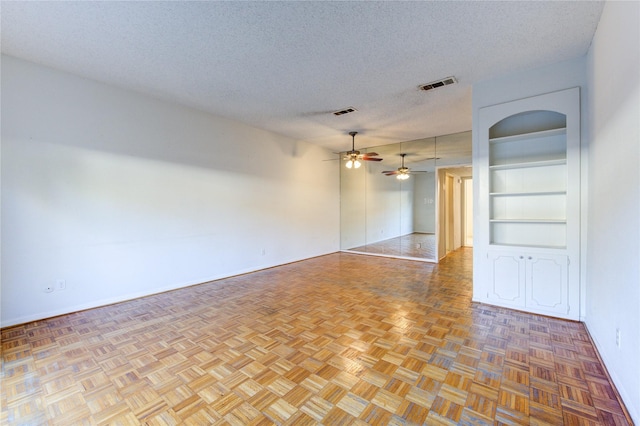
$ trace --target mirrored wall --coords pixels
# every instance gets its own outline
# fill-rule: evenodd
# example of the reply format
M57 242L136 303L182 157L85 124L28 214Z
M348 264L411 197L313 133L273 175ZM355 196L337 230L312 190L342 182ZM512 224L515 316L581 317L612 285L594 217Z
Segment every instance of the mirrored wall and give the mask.
M458 216L461 226L465 229L465 216L464 209L469 206L469 197L471 173L472 151L471 131L449 135L404 142L360 150L362 152L376 152L384 161L362 161L361 167L348 169L341 163L341 249L361 253L429 261L437 261L454 243L447 238L451 227L446 217L456 218L453 209L459 209ZM468 245L469 232L459 232L457 236L451 231L451 238L457 238L464 245ZM403 175L403 166L408 169L408 178L398 179L398 175ZM366 142L366 136L362 136L360 142Z

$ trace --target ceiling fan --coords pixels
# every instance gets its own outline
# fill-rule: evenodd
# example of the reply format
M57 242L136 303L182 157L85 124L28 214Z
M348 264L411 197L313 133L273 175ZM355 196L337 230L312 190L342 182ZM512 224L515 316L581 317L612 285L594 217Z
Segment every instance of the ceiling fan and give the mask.
M350 169L353 168L359 168L361 165L360 160L365 161L382 161L383 159L378 157L377 153L373 152L361 154L360 151L355 150L355 136L358 132L353 131L348 133L352 138L352 150L345 152L343 159L347 160L346 167Z
M400 180L404 180L408 179L411 172L409 168L405 167L404 160L406 153L401 153L402 161L401 167L396 170L392 171L383 171L381 172L387 176L396 176ZM426 173L426 171L413 171L413 173Z

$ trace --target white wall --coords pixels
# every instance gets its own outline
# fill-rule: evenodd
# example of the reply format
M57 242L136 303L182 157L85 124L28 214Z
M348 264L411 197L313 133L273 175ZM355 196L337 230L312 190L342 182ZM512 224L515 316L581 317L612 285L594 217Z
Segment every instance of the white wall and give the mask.
M366 245L366 200L367 196L366 191L367 166L365 165L357 169L346 169L343 160L337 161L340 168L340 207L341 211L340 224L341 228L340 237L341 239L340 248L345 250Z
M339 249L339 187L337 162L321 161L332 155L326 150L188 108L119 89L9 57L2 56L2 254L1 313L2 327L329 253ZM59 279L66 280L67 289L47 294L42 290Z
M367 245L414 232L413 231L413 181L409 179L405 181L400 181L394 177L383 176L380 172L384 165L376 163L368 164L369 169L366 184L366 237Z
M415 223L414 212L415 210L414 205L415 179L410 179L402 181L399 181L400 203L400 236L411 234L415 232L414 223Z
M588 194L589 200L587 246L587 309L586 324L610 373L636 424L640 424L640 2L607 2L591 47L588 54L588 84L589 96L587 121L589 125L589 161ZM620 348L616 346L616 329L620 330Z
M435 198L435 172L422 173L412 174L411 179L415 179L414 184L415 189L414 192L414 232L425 233L431 233L435 234L436 229Z

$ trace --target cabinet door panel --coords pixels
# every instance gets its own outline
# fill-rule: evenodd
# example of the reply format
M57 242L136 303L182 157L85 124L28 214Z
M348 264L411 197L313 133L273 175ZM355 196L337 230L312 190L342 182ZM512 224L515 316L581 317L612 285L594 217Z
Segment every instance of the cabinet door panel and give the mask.
M510 306L520 307L524 306L525 299L524 288L523 260L521 256L509 254L495 253L490 254L491 271L490 278L491 288L488 297L495 300L505 302Z
M526 305L534 309L554 313L566 314L568 310L568 260L567 256L559 255L541 255L528 257L526 261L526 279L527 285L526 290L527 296Z

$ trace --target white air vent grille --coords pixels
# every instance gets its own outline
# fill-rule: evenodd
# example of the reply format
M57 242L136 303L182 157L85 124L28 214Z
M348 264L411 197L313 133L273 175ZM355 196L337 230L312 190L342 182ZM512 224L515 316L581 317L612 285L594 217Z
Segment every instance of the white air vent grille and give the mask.
M349 107L347 108L333 112L333 115L338 116L354 112L358 111L356 109L352 107Z
M448 85L454 84L458 81L452 76L422 85L419 86L420 90L428 91L431 90Z

